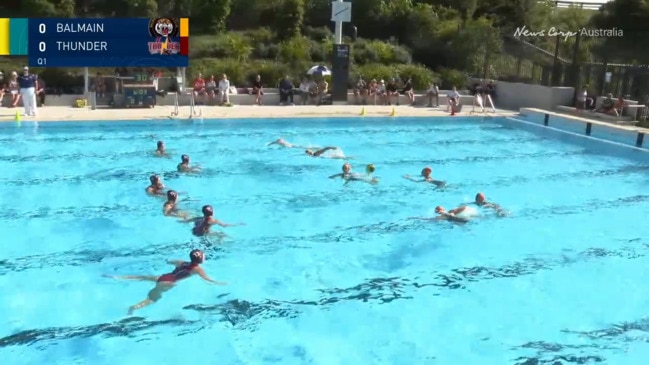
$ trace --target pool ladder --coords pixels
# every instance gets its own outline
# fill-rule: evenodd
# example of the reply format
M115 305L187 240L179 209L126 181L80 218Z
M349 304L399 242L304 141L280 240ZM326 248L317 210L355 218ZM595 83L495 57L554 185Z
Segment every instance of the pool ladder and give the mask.
M190 115L188 119L192 119L194 117L202 117L202 108L198 107L195 102L195 98L193 93L191 93L190 104ZM179 115L179 93L174 93L174 108L171 114L171 118L178 117Z

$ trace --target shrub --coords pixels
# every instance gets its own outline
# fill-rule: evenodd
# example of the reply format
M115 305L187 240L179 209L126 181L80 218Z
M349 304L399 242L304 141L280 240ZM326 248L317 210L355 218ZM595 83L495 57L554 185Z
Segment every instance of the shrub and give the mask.
M308 38L299 36L292 38L280 43L277 58L280 62L293 65L300 64L309 61L311 53L310 48L312 44Z
M304 28L303 33L305 36L316 41L318 41L333 37L333 33L332 32L329 28L325 27L312 27L308 26Z
M260 43L267 44L274 43L276 36L272 30L268 28L264 27L260 28L249 30L242 32L243 35L250 40L252 44Z
M386 80L392 78L399 78L405 81L406 79L411 78L414 89L421 90L427 89L431 82L436 81L436 76L432 71L421 65L399 65L370 64L366 65L360 65L353 68L354 73L350 73L350 81L353 83L359 74L366 80L376 79L378 81L382 79Z
M190 53L190 57L195 58L211 58L224 57L234 58L242 60L247 60L252 55L253 49L249 40L244 34L233 32L214 36L206 36L194 37L197 39L192 39L192 45Z
M440 80L440 89L449 90L453 87L457 87L459 89L463 89L469 86L470 78L468 74L464 72L452 69L443 68L439 70Z
M374 41L359 40L352 44L352 56L355 63L360 64L378 63L389 64L393 64L400 63L407 64L411 62L411 58L409 50L403 47L380 41Z

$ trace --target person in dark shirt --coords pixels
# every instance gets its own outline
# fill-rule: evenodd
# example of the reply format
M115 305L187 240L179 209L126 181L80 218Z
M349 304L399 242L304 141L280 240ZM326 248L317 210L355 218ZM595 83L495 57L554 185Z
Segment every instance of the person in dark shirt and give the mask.
M393 97L394 99L395 97L397 107L399 104L399 95L400 95L398 91L395 78L393 78L387 83L386 88L386 94L388 105L392 105L391 101Z
M281 104L286 105L290 103L290 105L294 105L293 94L294 85L291 81L288 75L279 83L280 101Z
M37 83L36 75L29 73L29 69L26 65L23 69L23 74L17 77L17 81L20 89L20 93L22 97L25 115L32 116L36 116L36 92L38 81Z
M262 98L264 94L263 90L263 86L261 80L261 76L257 75L255 79L252 83L251 95L255 95L255 104L260 105L262 105Z
M411 107L415 105L415 96L413 90L412 81L409 77L404 85L402 90L400 94L405 95L408 97Z

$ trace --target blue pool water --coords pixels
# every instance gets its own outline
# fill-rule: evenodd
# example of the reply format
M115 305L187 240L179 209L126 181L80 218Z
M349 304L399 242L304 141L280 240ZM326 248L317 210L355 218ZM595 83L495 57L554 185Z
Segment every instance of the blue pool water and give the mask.
M42 123L39 127L0 125L0 227L0 358L3 364L116 364L177 364L196 359L209 364L466 364L641 364L649 355L648 270L649 160L644 152L554 132L505 119L368 118L364 119L207 121L191 125L170 121L118 123ZM220 220L248 225L224 229L230 237L221 244L194 239L188 226L161 215L162 200L144 195L150 173L162 174L166 186L186 193L193 199L182 207L197 213L203 204L212 204ZM165 259L185 259L193 247L206 251L205 271L215 279L229 282L225 287L211 286L193 277L164 295L163 300L128 317L126 307L144 299L152 283L109 280L101 274L159 275L171 270ZM341 170L342 161L307 157L298 150L265 147L266 143L281 136L294 143L341 146L359 173L367 163L375 164L380 184L349 183L326 178ZM451 208L470 201L479 190L512 213L501 219L487 212L466 225L407 219L433 216L436 204ZM434 167L434 177L450 182L445 191L404 180L402 174L416 175L426 165ZM207 169L203 175L179 175L173 172L183 152ZM157 140L165 140L174 159L154 158L151 153Z

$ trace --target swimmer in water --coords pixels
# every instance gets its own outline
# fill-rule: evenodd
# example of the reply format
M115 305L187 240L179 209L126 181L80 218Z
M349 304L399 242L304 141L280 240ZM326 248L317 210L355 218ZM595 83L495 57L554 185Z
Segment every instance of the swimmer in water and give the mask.
M165 194L164 190L165 186L163 185L160 177L156 175L151 175L150 178L150 184L145 190L148 195L155 196L164 196Z
M157 147L154 153L155 153L156 156L161 157L166 157L170 156L166 153L165 146L165 145L163 141L158 141L157 143Z
M438 220L445 220L458 223L467 223L470 219L466 217L459 217L458 215L465 211L468 208L465 206L461 206L457 208L453 209L447 212L444 207L438 205L435 209L435 213L439 214L439 216L433 219Z
M219 236L223 237L225 235L221 232L211 232L211 227L214 225L218 225L222 227L227 227L242 226L246 223L231 224L225 223L213 217L214 213L212 206L208 205L204 205L202 208L203 217L199 217L186 219L186 221L195 223L192 229L193 234L198 237L202 237L210 235Z
M413 182L423 182L433 184L438 188L446 186L446 182L438 180L433 179L432 176L432 169L429 167L424 167L421 172L421 176L424 178L420 180L412 178L410 175L404 175L403 178Z
M306 149L307 147L300 146L296 145L294 145L281 138L269 143L267 146L277 145L282 147L289 148L293 148Z
M323 155L325 152L330 151L337 150L340 148L336 147L324 147L326 148L316 149L318 150L311 149L307 149L305 150L305 154L312 157L318 157L336 159L348 159L351 157L346 157L342 155Z
M481 207L491 209L495 211L497 215L502 216L506 216L507 212L499 205L491 202L486 201L486 196L482 193L477 193L475 197L475 201L474 204Z
M177 171L180 172L191 173L200 172L201 170L200 166L190 166L190 159L188 155L185 154L181 156L181 161L182 162L177 165Z
M173 190L168 190L166 196L167 194L167 201L163 205L163 214L166 216L178 217L179 218L184 219L189 215L185 212L179 210L177 206L178 202L178 193Z
M352 172L352 167L350 163L345 163L342 167L342 173L340 173L329 176L330 179L340 178L344 180L346 184L352 181L360 181L372 184L378 184L378 178L373 177L369 174L365 176L358 174Z
M161 298L163 293L173 288L178 282L188 278L193 275L197 275L207 282L217 285L225 285L228 283L216 281L210 278L200 266L205 261L205 254L200 250L195 249L191 251L189 255L191 261L187 262L182 260L171 260L167 262L176 267L172 272L158 276L137 275L125 276L120 276L104 275L107 277L117 279L145 281L155 282L156 286L148 293L148 298L130 307L127 314L131 315L136 310L140 309L156 302Z

